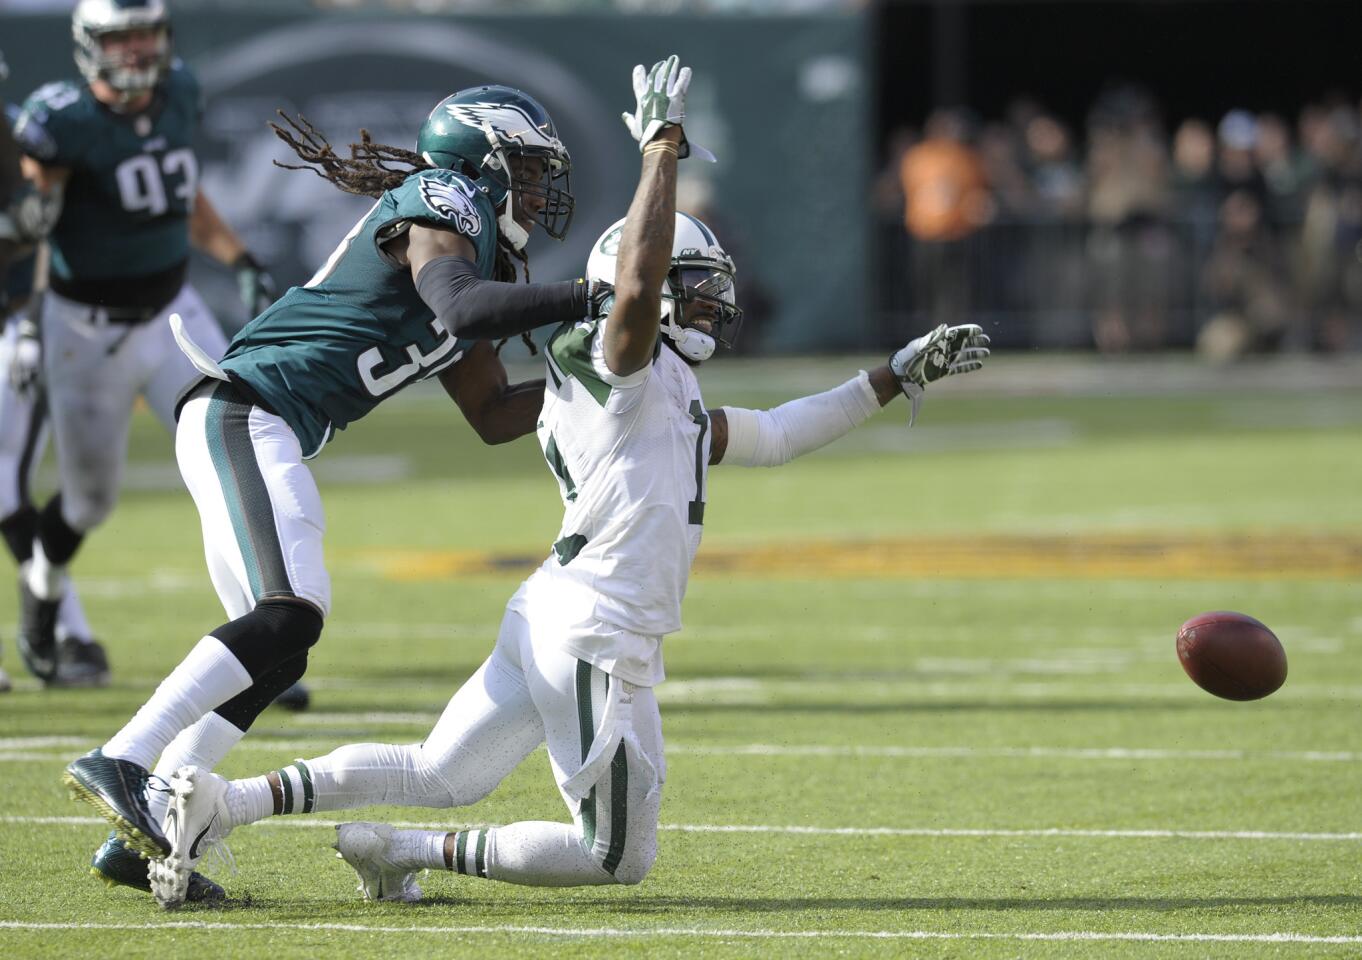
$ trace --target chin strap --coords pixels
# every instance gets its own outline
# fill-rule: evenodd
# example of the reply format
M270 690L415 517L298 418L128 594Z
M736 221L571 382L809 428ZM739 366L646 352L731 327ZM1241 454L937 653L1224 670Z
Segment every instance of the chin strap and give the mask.
M668 298L664 303L664 317L663 332L673 343L680 354L687 359L697 363L709 359L716 350L716 342L712 336L694 328L683 326L676 321L677 301Z
M528 232L516 222L513 215L515 190L510 165L499 138L488 120L483 119L481 126L485 136L491 148L488 155L493 160L493 170L498 166L506 175L507 192L496 221L502 237L517 251L522 250L530 238Z

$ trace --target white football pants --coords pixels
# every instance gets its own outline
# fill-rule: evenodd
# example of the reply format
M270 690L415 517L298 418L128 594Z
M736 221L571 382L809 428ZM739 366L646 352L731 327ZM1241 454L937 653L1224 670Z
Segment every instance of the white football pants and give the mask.
M467 806L485 797L541 743L547 742L550 766L574 823L523 822L489 830L482 871L477 870L471 849L456 870L511 882L543 886L637 883L646 875L656 857L658 817L665 771L660 716L653 691L615 678L562 650L553 611L530 611L531 620L507 611L493 653L453 697L425 743L409 745L360 744L343 747L322 758L306 761L316 794L314 810L333 810L376 804L436 807Z
M320 494L293 430L279 417L250 404L230 384L209 380L183 404L176 433L176 454L181 473L199 511L209 575L230 619L237 619L252 610L259 601L273 597L297 597L309 601L325 617L330 607L330 583L323 556L324 514Z
M49 433L46 399L40 389L23 396L13 389L10 382L9 366L18 332L17 323L11 322L6 326L0 345L0 519L8 517L21 507L33 506L31 487L34 472L44 453ZM92 634L74 584L68 584L59 608L58 637L90 638Z
M222 356L228 342L196 290L186 284L166 308L148 322L132 325L103 323L103 310L72 301L49 291L44 295L42 321L46 389L58 460L63 518L75 531L88 532L107 518L116 501L124 467L129 428L135 400L140 394L167 430L174 431L174 406L179 392L197 373L176 345L167 321L170 313L180 313L192 337L213 356Z
M8 517L22 506L32 504L29 488L33 473L45 450L48 432L45 402L36 391L22 396L10 386L9 366L18 332L16 323L10 321L5 328L0 347L0 518Z

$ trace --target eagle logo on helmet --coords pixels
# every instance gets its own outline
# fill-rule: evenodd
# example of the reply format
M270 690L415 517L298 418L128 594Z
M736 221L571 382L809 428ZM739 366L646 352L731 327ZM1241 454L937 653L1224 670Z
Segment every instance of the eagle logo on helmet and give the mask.
M557 137L548 135L536 125L526 112L514 104L481 101L474 103L451 103L446 106L447 113L455 120L467 126L482 130L487 123L502 141L513 141L522 145L560 147Z
M419 185L420 194L425 205L440 218L452 222L460 233L470 238L478 236L482 229L482 220L467 188L458 182L449 182L437 177L421 177Z

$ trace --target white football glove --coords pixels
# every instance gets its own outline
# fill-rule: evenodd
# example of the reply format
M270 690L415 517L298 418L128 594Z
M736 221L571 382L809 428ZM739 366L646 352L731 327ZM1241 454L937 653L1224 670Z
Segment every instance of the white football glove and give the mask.
M656 63L648 71L640 64L635 66L632 76L636 105L634 113L623 112L622 117L631 135L639 144L641 150L665 127L682 124L685 118L685 98L692 75L690 67L679 67L679 56L673 55L663 61ZM678 157L683 158L692 155L714 162L715 158L707 149L688 143L683 134Z
M949 327L942 323L930 332L913 340L891 355L888 365L911 404L910 427L915 421L927 384L945 377L978 370L989 355L989 338L978 325L970 324Z
M9 357L8 374L11 387L22 396L29 396L35 391L40 380L42 371L42 348L36 326L29 321L23 319L19 324L19 335L15 340Z

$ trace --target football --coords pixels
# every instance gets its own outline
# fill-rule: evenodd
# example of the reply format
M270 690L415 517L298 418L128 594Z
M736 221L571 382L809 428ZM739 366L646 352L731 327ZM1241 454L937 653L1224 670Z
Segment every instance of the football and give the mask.
M1215 611L1201 614L1186 621L1178 631L1176 645L1178 657L1186 673L1201 688L1219 697L1237 701L1257 700L1267 696L1281 687L1287 676L1286 654L1279 640L1267 626L1251 616L1231 611Z

